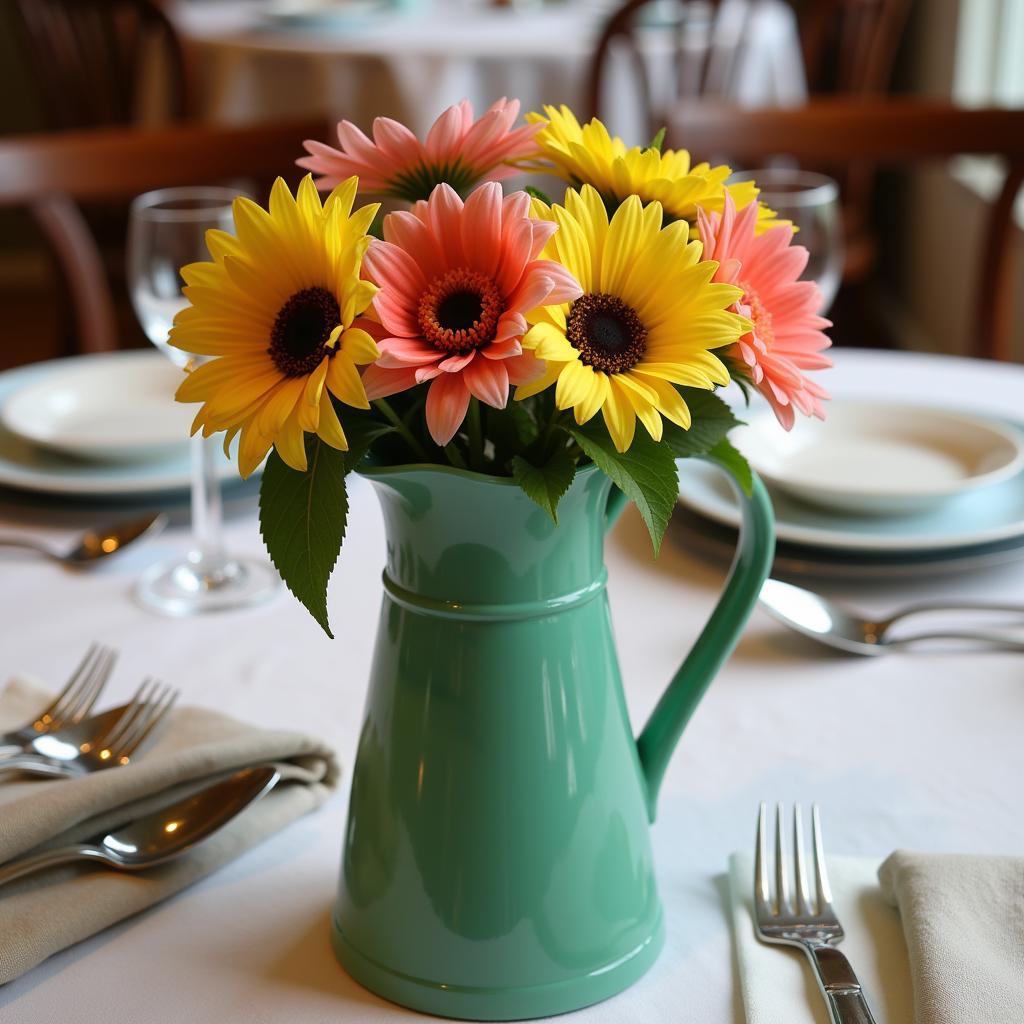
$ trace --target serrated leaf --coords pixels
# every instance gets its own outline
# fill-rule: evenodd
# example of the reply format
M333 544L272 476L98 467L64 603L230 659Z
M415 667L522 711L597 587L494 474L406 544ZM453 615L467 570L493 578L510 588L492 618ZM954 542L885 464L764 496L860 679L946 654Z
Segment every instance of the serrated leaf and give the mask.
M753 481L751 468L745 457L728 440L724 439L700 457L720 465L730 473L740 484L745 494L750 498L753 488Z
M658 553L669 520L678 498L678 478L676 462L672 450L663 443L654 441L645 433L638 431L629 449L624 453L618 452L603 425L592 422L583 427L572 426L568 429L583 451L636 505L649 530L655 554Z
M660 153L662 150L666 134L666 127L664 126L658 130L648 147Z
M327 606L327 584L337 560L345 533L348 505L346 486L346 453L335 449L311 434L306 436L307 471L303 473L289 468L273 449L264 469L260 490L260 529L270 557L286 585L332 639Z
M668 420L664 420L663 439L670 447L675 457L679 458L705 454L726 437L728 431L740 423L728 405L712 392L690 388L681 388L681 393L690 409L692 420L691 426L687 431Z
M535 466L521 456L514 456L510 463L513 477L527 495L551 516L553 522L557 525L557 505L574 478L576 466L576 457L565 448L559 450L543 465Z

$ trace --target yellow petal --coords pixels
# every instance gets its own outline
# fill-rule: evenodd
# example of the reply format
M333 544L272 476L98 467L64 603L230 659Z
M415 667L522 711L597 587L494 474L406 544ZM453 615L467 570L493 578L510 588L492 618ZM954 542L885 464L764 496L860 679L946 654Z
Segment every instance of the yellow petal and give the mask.
M616 449L621 453L628 449L634 437L636 420L632 405L629 400L616 385L614 374L609 382L610 384L608 396L602 408L603 417Z
M329 390L344 403L355 408L366 409L370 408L361 378L352 361L345 352L341 350L330 361L327 373L327 385Z
M343 451L347 451L349 447L345 433L338 418L329 394L325 393L321 402L320 413L320 420L317 430L318 436L333 448Z

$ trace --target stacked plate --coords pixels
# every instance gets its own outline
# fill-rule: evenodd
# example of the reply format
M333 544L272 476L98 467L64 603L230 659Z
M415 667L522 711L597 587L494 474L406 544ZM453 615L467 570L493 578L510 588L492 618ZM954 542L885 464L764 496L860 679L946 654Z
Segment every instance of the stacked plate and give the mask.
M109 353L49 361L0 373L0 485L40 493L99 498L126 495L138 496L188 490L190 483L189 430L195 408L176 404L173 397L183 372L156 350ZM236 477L234 465L225 457L219 473L224 480Z
M778 548L776 571L869 577L978 568L1024 556L1024 430L1021 425L970 412L894 402L871 402L839 399L829 404L827 421L801 420L788 435L779 428L770 409L747 415L748 425L737 429L731 437L770 488L776 515ZM739 511L724 473L712 464L686 459L680 470L682 504L719 527L708 534L727 543L739 522Z

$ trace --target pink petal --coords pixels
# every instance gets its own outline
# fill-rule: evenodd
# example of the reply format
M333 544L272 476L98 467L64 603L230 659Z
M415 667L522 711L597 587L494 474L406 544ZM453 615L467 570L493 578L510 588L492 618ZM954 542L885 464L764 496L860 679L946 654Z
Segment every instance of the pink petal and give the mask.
M508 339L491 343L479 351L484 358L495 360L506 359L520 355L523 351L521 343L517 336Z
M544 373L546 364L543 360L539 359L530 351L524 351L521 356L507 360L504 364L507 370L510 383L516 385L532 382Z
M492 278L497 270L501 251L502 200L501 186L496 183L480 185L468 197L464 206L461 227L461 240L467 266Z
M465 130L463 125L464 111L458 105L450 107L439 116L427 134L424 147L429 158L438 163L446 162L453 156L459 153L461 141Z
M403 368L435 363L444 355L426 343L421 337L388 337L377 343L381 353L376 365L389 368Z
M362 374L362 382L369 400L386 397L409 389L417 384L415 371L411 369L395 370L383 368L378 363L367 366Z
M483 359L475 359L463 372L462 377L470 392L481 401L495 408L504 408L508 400L509 379L504 360L494 361Z
M469 404L470 394L460 374L450 374L442 373L431 382L426 401L425 412L428 429L435 443L441 446L448 444L455 435L464 419Z

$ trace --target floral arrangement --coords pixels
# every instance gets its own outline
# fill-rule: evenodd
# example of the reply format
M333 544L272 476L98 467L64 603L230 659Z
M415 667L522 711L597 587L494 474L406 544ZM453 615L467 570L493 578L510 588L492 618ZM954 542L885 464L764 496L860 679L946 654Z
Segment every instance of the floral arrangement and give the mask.
M793 228L759 203L752 183L728 184L729 167L692 163L688 152L663 149L664 131L648 146L628 148L596 119L582 126L568 109L547 107L518 126L519 102L502 99L477 120L466 101L443 112L423 141L393 119L377 118L371 139L348 121L338 125L339 149L311 140L298 164L310 171L294 196L279 178L265 209L243 197L234 202L235 233L208 232L209 261L182 268L188 305L175 320L170 344L205 358L181 384L178 400L201 403L192 432L225 432L225 450L237 435L240 473L246 478L266 459L260 494L261 529L270 554L284 581L329 634L326 588L343 540L347 511L346 476L366 458L378 464L442 464L512 479L557 522L558 504L581 464L593 462L638 506L657 552L677 496L677 458L699 456L721 462L749 486L749 468L725 436L738 421L713 391L733 381L762 393L788 430L796 412L821 417L826 392L806 374L830 365L817 285L799 280L808 252L793 242ZM500 180L527 171L559 176L568 186L559 203L533 188L504 195ZM407 205L379 220L377 203L354 207L360 193Z

